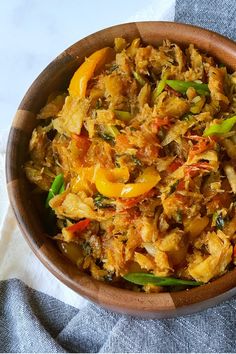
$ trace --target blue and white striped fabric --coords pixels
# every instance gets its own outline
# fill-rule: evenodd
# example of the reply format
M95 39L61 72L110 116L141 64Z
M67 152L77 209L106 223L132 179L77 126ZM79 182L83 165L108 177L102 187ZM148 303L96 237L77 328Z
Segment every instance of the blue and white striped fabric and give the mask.
M218 306L190 316L161 320L144 320L109 312L85 301L66 288L50 275L29 252L28 248L18 240L19 232L16 226L11 212L8 212L4 221L0 214L0 229L2 224L0 243L0 352L165 352L169 353L186 352L236 352L236 298L232 299ZM230 0L172 0L152 0L144 11L138 13L126 20L173 20L197 25L208 28L236 40L236 0ZM0 183L0 206L6 199L5 192ZM26 259L18 259L17 246ZM0 174L3 178L3 173L0 160ZM112 12L112 2L108 2ZM78 11L78 22L81 15ZM5 249L7 244L10 250Z

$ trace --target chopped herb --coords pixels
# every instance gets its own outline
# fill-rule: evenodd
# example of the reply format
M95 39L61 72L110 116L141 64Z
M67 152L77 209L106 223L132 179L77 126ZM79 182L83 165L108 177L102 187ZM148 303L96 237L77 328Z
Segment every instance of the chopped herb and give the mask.
M134 155L131 155L131 157L136 166L140 166L141 167L142 166L142 162Z
M223 217L221 213L215 212L213 215L212 222L213 220L213 224L217 229L222 230L224 227L225 222Z
M70 218L67 218L63 219L59 219L59 221L61 221L63 225L63 227L67 227L73 224L74 222L75 224L75 220Z
M126 157L126 162L128 159L130 163L132 161L136 166L140 166L140 167L142 166L142 162L134 155L132 155L124 153L125 154L116 154L115 157L115 163L116 167L120 167L120 163L119 163L118 159L123 156Z
M113 280L114 273L108 273L105 277L104 275L104 280L108 282L112 282Z
M193 115L194 114L189 113L187 113L183 115L180 119L182 121L188 121L192 119Z
M115 166L119 168L120 168L120 164L115 157Z
M180 210L178 210L176 215L176 219L175 217L177 223L183 224L182 223L183 219L182 215L182 211Z
M110 208L116 206L113 203L113 202L110 198L106 197L103 195L99 193L96 193L95 197L94 195L94 205L98 208Z
M105 128L100 132L98 134L102 139L112 144L113 146L115 143L115 139L116 137L119 133L119 131L117 127L112 125L113 126L107 125L109 126L105 126Z
M99 132L98 134L101 138L107 142L111 143L113 146L115 142L114 140L114 137L109 134L108 134L104 132Z
M109 73L111 73L120 67L119 66L119 65L115 63L111 65L109 69Z
M86 256L91 254L92 253L92 249L89 243L89 242L86 241L82 243L81 246L83 250L83 251Z
M170 194L174 193L179 182L179 180L177 180L177 181L173 183L170 187L170 193L168 194Z
M224 226L224 220L222 216L223 215L219 215L216 220L216 225L217 229L218 229L222 230Z
M67 227L68 225L67 219L61 219L63 220L59 219L58 222L61 222L63 226L63 227ZM62 227L61 226L61 228L62 228Z

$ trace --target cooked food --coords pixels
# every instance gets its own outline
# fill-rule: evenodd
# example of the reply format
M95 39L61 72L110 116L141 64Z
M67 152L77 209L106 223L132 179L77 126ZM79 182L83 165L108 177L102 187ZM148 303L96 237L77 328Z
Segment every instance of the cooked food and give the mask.
M67 92L52 94L38 115L39 124L33 131L29 146L29 160L24 167L27 177L36 187L34 192L42 193L46 215L56 230L52 236L62 253L77 265L79 269L87 272L96 279L109 282L113 285L139 291L153 292L170 291L204 284L220 276L233 267L235 262L236 224L235 202L236 198L236 74L228 72L227 68L206 53L202 53L191 43L186 50L167 40L157 48L142 44L140 39L134 39L129 45L124 38L116 38L114 48L106 47L95 52L85 60L73 75Z

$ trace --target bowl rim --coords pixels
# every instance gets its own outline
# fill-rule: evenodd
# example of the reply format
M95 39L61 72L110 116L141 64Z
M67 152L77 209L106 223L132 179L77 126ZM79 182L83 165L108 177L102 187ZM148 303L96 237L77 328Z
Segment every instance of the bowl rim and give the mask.
M12 187L16 180L15 175L16 171L13 167L12 162L16 156L12 146L16 140L15 131L16 127L19 128L21 115L17 114L12 124L7 143L6 160L6 177L9 199L18 224L24 237L32 250L39 259L50 272L66 285L84 297L106 308L120 312L145 317L171 317L183 314L194 312L207 307L215 305L224 298L228 298L236 293L236 269L230 271L224 275L208 284L193 289L169 293L169 292L154 294L138 293L128 290L114 287L108 284L92 279L89 275L80 274L76 280L68 274L63 273L48 257L43 248L39 248L37 243L32 237L30 230L22 216L21 212L24 207L18 197L17 193L18 183L14 188ZM19 106L18 112L24 111L26 98L31 95L38 83L47 72L54 68L55 70L63 57L68 55L73 56L74 50L82 45L87 41L91 43L99 37L106 37L107 31L115 32L116 30L123 32L130 26L135 26L139 31L146 28L152 24L156 30L162 31L173 31L177 29L179 31L188 32L188 37L200 38L203 36L211 49L212 47L212 41L221 42L222 50L227 49L229 55L236 56L236 43L229 39L215 32L192 25L174 22L158 21L145 21L139 22L124 23L106 28L89 35L78 41L66 49L49 64L34 81L26 93Z

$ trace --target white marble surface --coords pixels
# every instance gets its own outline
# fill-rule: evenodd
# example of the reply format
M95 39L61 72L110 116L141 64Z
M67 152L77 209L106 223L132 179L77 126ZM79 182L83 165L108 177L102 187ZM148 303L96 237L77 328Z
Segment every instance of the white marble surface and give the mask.
M139 20L174 20L174 6L175 0L121 0L117 1L109 0L0 0L0 75L1 79L0 92L0 152L4 149L8 130L17 107L30 84L51 60L71 44L83 37L100 29L120 23Z

